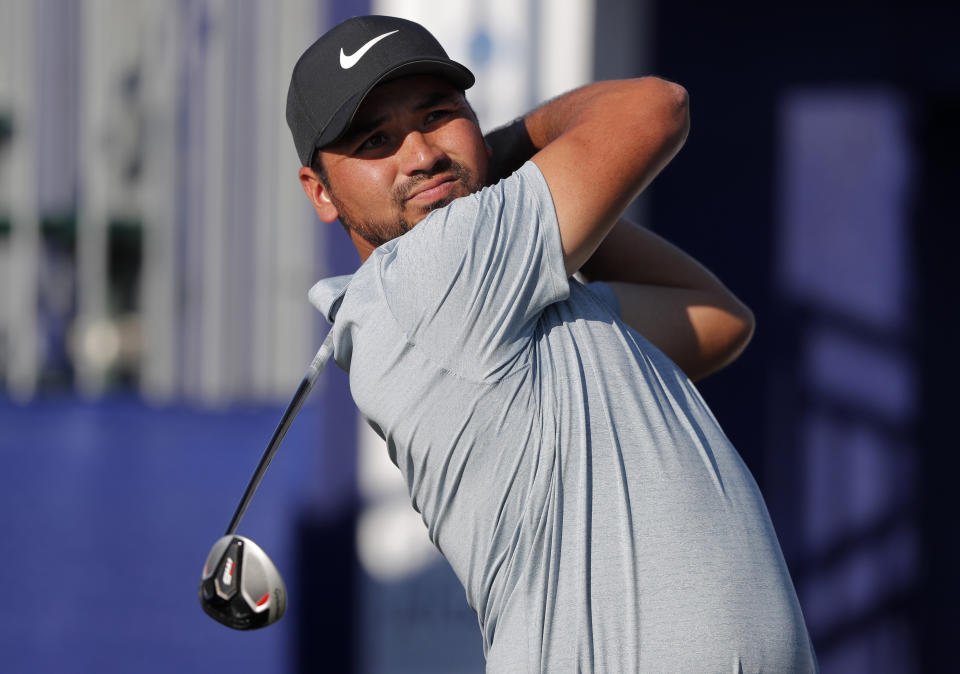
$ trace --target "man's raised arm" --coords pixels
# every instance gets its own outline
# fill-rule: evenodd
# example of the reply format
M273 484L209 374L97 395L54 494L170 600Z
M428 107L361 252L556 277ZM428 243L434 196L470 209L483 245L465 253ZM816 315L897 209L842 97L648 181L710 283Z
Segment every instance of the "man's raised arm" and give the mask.
M533 146L539 150L532 158L543 174L550 189L557 215L567 273L573 274L589 259L631 201L646 187L682 146L689 128L687 93L683 87L655 77L600 82L577 89L547 103L525 116L526 128Z
M491 179L506 177L532 155L547 179L558 215L567 272L582 271L588 279L609 281L620 302L621 317L677 363L694 380L728 365L744 349L753 332L753 314L711 273L690 256L649 231L617 219L630 200L642 191L682 146L689 128L687 97L684 88L654 77L593 84L566 94L538 108L517 123L492 132L486 136L493 149Z

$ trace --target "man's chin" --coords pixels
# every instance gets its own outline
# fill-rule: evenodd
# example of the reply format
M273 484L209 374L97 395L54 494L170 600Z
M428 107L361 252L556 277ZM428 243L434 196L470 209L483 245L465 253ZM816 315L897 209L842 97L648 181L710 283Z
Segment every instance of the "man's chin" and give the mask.
M417 224L424 219L435 210L442 208L448 205L454 200L451 198L445 198L435 202L424 204L419 204L415 206L408 206L406 219L404 220L412 226Z
M455 196L448 196L435 202L429 204L424 207L424 213L428 214L433 211L445 207L451 203L462 195L457 195Z

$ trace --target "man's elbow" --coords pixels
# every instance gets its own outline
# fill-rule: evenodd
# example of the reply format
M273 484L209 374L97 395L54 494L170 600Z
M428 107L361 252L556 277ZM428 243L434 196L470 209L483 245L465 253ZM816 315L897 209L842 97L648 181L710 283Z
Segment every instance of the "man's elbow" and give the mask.
M725 347L719 355L717 369L727 366L740 356L749 344L754 334L756 325L754 313L742 302L737 301L735 306L729 308L726 332Z
M663 132L669 145L674 152L680 149L688 136L690 128L689 93L682 85L658 77L650 76L641 79L649 90L643 94L649 97L651 88L656 91L656 95L660 103L659 109Z
M672 136L677 145L678 150L684 143L689 133L690 127L689 94L687 90L681 85L673 82L664 81L669 91L669 95L672 126Z
M735 336L735 340L738 347L737 355L745 349L752 339L756 328L756 319L751 309L744 304L738 302L738 306L735 314L738 325L738 329Z
M634 126L632 132L645 143L653 142L652 147L656 148L658 171L677 154L684 144L690 129L689 94L683 86L658 77L648 76L632 81L631 100L622 102L637 113L631 121Z
M683 368L691 379L695 381L701 379L726 367L739 357L751 341L755 330L755 318L752 311L738 300L734 299L732 305L715 306L711 309L709 324L702 324L698 330L699 346L698 358Z

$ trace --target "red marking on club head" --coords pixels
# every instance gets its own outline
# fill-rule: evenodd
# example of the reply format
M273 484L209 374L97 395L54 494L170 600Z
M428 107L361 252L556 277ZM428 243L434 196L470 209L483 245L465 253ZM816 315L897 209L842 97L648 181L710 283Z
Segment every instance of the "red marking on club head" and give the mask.
M209 565L207 564L205 564L203 575L205 576L209 575Z
M264 594L264 595L256 604L258 607L264 605L269 599L269 592L268 592Z

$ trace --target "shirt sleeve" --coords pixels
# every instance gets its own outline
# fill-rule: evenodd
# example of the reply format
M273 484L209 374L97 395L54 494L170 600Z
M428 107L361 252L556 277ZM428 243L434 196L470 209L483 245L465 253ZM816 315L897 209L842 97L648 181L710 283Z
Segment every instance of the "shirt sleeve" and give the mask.
M385 301L408 342L441 367L478 382L500 378L525 361L541 313L547 306L570 296L554 205L544 177L535 164L529 162L510 177L436 211L403 236L377 249L377 271Z

